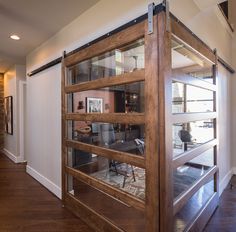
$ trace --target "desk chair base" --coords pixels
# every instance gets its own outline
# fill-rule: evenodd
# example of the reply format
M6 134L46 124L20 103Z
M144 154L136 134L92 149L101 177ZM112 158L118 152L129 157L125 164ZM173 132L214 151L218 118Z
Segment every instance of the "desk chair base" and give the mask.
M121 171L123 172L122 174L120 170L119 172L119 168L117 166L120 164L115 162L116 161L111 161L109 167L109 171L114 171L116 174L117 175L119 174L124 176L122 187L123 188L125 187L127 176L128 178L128 164L126 164L126 171ZM133 166L131 164L131 170L134 182L136 182L136 180ZM112 168L113 166L115 170L112 170Z

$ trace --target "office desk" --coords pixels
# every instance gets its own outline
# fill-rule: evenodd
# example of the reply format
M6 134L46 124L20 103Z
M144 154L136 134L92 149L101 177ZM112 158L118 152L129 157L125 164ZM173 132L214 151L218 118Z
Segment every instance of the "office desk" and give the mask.
M120 151L125 152L133 151L137 149L137 146L135 142L134 141L134 140L130 141L126 141L122 142L119 141L112 144L106 146L107 148Z

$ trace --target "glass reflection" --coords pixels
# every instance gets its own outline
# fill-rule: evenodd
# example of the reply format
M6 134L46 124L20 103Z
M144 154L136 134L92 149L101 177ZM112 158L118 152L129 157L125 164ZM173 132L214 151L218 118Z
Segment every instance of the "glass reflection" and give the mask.
M90 208L97 212L98 214L103 216L113 223L118 226L124 231L130 232L139 231L145 231L145 210L139 210L113 197L112 197L105 193L77 179L70 175L66 175L68 176L67 180L68 186L67 192L72 195L80 201L87 205ZM128 187L128 180L126 184ZM135 182L132 183L135 184ZM126 219L129 218L129 220Z
M133 43L118 49L113 50L101 55L92 58L81 62L73 66L68 69L68 75L67 84L70 85L76 84L84 82L91 81L105 77L114 76L134 71L140 69L144 69L144 39L139 39Z
M174 170L174 197L176 198L188 189L214 166L214 150L213 148L206 151L200 155Z
M95 90L91 90L80 92L72 93L67 95L68 107L68 113L75 113L131 113L135 112L144 113L144 82L137 82L135 83L118 86L114 86Z
M199 112L213 112L214 108L213 102L214 96L212 91L207 90L193 86L184 84L183 83L173 82L172 85L172 113Z
M179 232L188 231L188 227L195 218L200 211L214 194L214 181L213 177L212 177L209 182L202 186L187 202L177 214L175 215L174 220L174 230L175 232Z
M133 195L138 198L145 199L145 170L126 163L119 162L115 160L113 160L94 154L82 151L81 150L69 149L68 156L68 165L73 168L77 169L86 174L102 181L114 187Z
M119 123L115 124L107 123L96 122L82 121L68 121L68 138L85 143L89 144L103 147L118 151L131 153L137 155L144 155L145 146L144 139L144 125L119 124Z
M176 156L184 152L192 149L213 139L214 139L214 120L212 119L207 119L209 120L191 122L187 123L182 123L174 124L173 127L172 131L173 141L173 156Z
M213 76L213 64L202 56L201 56L197 53L191 49L185 44L178 39L173 37L172 42L172 68L173 72L178 72L178 74L186 74L196 78L199 78L203 80L208 82L213 83L215 82L215 78Z
M145 170L141 168L125 163L103 157L93 153L75 149L69 148L68 151L68 166L78 170L88 175L104 182L114 187L133 195L138 198L145 199ZM214 165L214 150L213 148L206 151L197 157L187 162L173 171L174 185L173 189L175 198L179 196L183 193L211 169Z

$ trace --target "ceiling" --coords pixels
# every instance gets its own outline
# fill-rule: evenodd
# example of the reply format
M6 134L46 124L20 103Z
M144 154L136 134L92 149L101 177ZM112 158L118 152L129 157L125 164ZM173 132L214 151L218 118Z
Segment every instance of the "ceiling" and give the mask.
M43 1L35 0L0 0L0 52L0 73L4 73L6 71L14 64L25 64L25 58L27 54L51 37L62 28L68 24L89 8L98 2L100 0L41 0ZM21 39L17 41L12 40L8 37L12 34L20 35Z

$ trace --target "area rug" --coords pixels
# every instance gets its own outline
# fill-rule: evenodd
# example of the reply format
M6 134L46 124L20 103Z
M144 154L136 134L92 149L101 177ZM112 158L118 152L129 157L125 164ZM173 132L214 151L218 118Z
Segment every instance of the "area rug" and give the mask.
M129 193L136 196L137 197L143 199L145 198L145 170L140 168L133 168L136 181L134 181L130 165L127 167L125 163L123 166L124 167L120 166L118 168L123 171L123 172L127 170L127 177L125 181L125 185L123 188L124 176L125 175L118 174L113 170L104 170L96 172L90 175L105 182L111 185Z
M129 193L141 199L145 199L145 170L137 167L134 168L133 167L136 181L134 181L130 164L127 169L127 164L124 164L124 167L118 167L124 170L127 170L127 177L125 182L125 186L123 188L124 175L118 174L113 170L104 170L96 172L90 175L109 184L124 191ZM206 173L209 167L203 166L197 168L197 167L185 165L173 172L174 180L174 194L173 192L175 198L186 190L203 175Z

